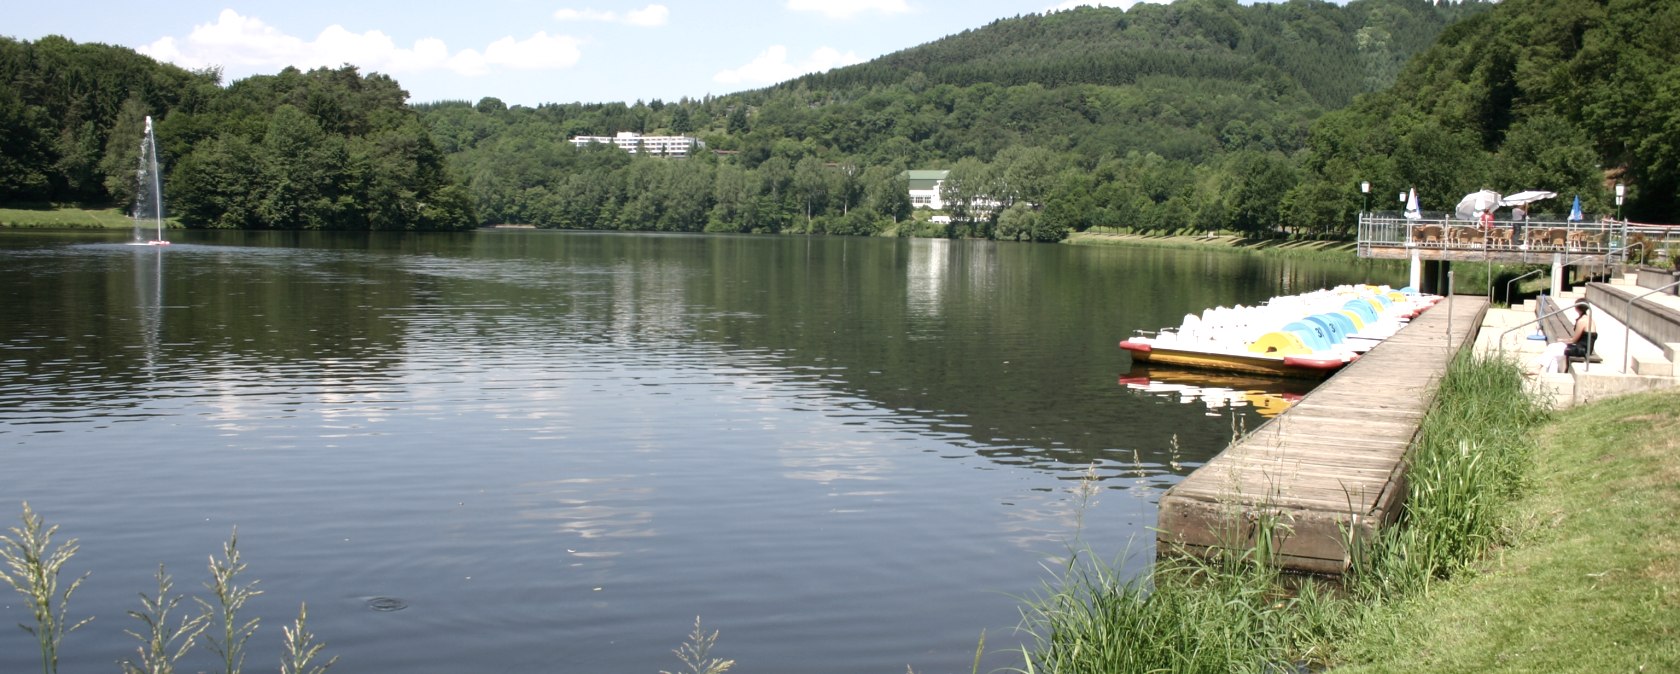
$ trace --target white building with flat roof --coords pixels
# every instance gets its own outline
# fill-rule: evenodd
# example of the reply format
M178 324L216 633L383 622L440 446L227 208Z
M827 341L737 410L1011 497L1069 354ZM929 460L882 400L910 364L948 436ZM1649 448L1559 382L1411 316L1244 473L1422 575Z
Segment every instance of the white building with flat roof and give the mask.
M645 153L656 156L679 159L686 158L705 145L696 138L685 136L644 136L640 133L624 131L611 137L603 136L578 136L571 139L571 143L579 149L593 143L610 144L632 154Z

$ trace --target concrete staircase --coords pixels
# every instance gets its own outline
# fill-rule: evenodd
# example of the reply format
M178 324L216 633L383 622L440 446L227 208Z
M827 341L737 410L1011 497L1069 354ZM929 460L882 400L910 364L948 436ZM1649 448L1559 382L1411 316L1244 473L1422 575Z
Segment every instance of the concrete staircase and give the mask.
M1625 394L1680 386L1680 332L1670 332L1680 329L1680 297L1653 294L1638 301L1630 317L1627 301L1645 293L1629 275L1606 283L1595 283L1562 293L1556 299L1557 306L1569 306L1584 296L1594 307L1593 318L1599 337L1594 352L1603 359L1601 363L1572 363L1566 373L1545 373L1539 357L1547 341L1529 338L1540 330L1533 322L1538 316L1536 303L1532 300L1508 309L1489 309L1475 347L1483 354L1502 353L1514 357L1525 367L1534 390L1551 400L1554 406L1560 408Z

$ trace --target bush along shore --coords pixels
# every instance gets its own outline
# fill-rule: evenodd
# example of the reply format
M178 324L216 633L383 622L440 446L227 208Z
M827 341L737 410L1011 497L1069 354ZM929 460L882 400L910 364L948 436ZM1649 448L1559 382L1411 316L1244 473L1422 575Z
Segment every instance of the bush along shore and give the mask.
M1522 547L1528 522L1518 504L1554 499L1551 489L1570 491L1574 484L1554 484L1536 476L1537 438L1548 436L1547 452L1576 434L1550 431L1546 409L1527 390L1515 363L1464 356L1452 363L1410 454L1408 497L1399 521L1366 543L1349 542L1350 569L1338 582L1287 576L1272 561L1272 549L1289 530L1289 522L1265 512L1249 513L1263 534L1251 547L1230 546L1212 559L1168 558L1149 577L1123 581L1112 564L1076 554L1041 594L1025 602L1023 622L1033 639L1022 655L1021 672L1279 672L1318 670L1346 665L1369 667L1372 671L1481 670L1498 659L1475 649L1414 665L1408 660L1439 637L1421 634L1417 616L1434 613L1445 591L1505 573L1498 562ZM1478 621L1462 615L1432 629L1465 630ZM1626 630L1657 629L1668 635L1672 619L1658 627L1648 622ZM1672 494L1680 474L1671 464L1666 489ZM1671 587L1661 593L1672 615L1675 599ZM1572 667L1597 669L1602 662L1583 660ZM1517 603L1515 621L1534 605ZM1665 514L1680 510L1670 497ZM1675 397L1668 397L1670 428ZM1454 658L1478 663L1467 668ZM1545 649L1543 635L1534 646Z

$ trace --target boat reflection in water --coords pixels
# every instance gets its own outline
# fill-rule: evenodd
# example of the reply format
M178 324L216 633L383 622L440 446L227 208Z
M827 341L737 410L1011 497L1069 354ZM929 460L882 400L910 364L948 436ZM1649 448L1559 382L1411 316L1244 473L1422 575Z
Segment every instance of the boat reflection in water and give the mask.
M1121 375L1117 383L1136 394L1172 399L1185 404L1198 403L1205 405L1209 416L1221 416L1226 409L1249 407L1268 419L1282 413L1302 398L1317 382L1217 373L1195 370L1140 365Z

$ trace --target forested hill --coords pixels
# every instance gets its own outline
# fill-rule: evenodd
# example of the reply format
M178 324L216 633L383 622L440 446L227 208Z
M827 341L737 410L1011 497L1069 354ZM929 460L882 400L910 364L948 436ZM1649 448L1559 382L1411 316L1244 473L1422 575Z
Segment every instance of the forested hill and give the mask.
M1292 157L1304 146L1312 120L1359 93L1384 88L1407 60L1457 18L1489 10L1489 3L1433 3L1420 0L1358 0L1345 6L1311 0L1244 6L1230 0L1181 0L1171 5L1138 4L1129 9L1089 8L1011 18L872 61L754 91L696 100L508 108L495 100L423 106L427 122L471 184L481 219L564 227L744 231L798 230L865 233L891 225L907 213L887 182L905 168L953 170L955 234L1056 239L1066 230L1097 226L1230 228L1271 233L1283 222L1279 198L1298 180ZM623 132L694 134L725 156L679 166L641 166L566 148L565 137ZM978 199L1030 204L1032 213L981 213L964 205ZM1324 221L1297 227L1325 231L1338 224ZM1082 196L1057 208L1057 193Z
M1270 83L1278 93L1299 89L1318 105L1331 110L1348 104L1356 94L1381 90L1391 83L1408 57L1427 48L1446 24L1486 7L1476 4L1359 0L1343 7L1323 2L1258 3L1245 7L1232 0L1185 0L1169 5L1139 3L1126 12L1092 7L1007 19L862 64L799 78L776 88L840 89L914 83L917 88L930 84L1013 86L1035 84L1050 88L1080 84L1123 86L1158 77L1198 80Z
M353 67L302 72L289 68L276 75L246 78L223 88L217 71L191 72L155 61L128 48L79 43L51 36L32 42L0 37L0 205L41 205L59 203L127 207L132 204L145 117L154 117L165 178L165 206L188 226L257 229L458 229L476 226L468 193L449 175L444 158L396 81L379 74L362 75Z
M1380 185L1379 195L1416 186L1424 209L1449 210L1463 194L1487 187L1505 193L1528 188L1559 192L1561 198L1537 206L1561 215L1569 209L1569 196L1580 195L1590 217L1615 213L1611 186L1618 181L1629 187L1624 216L1648 222L1680 222L1680 59L1680 3L1668 0L1505 0L1490 12L1468 18L1445 31L1436 44L1410 64L1393 87L1325 116L1314 126L1308 151L1302 154L1301 200L1323 203L1330 194L1341 194L1348 209L1346 183L1366 178Z

